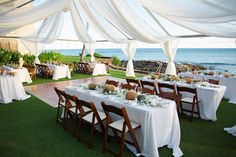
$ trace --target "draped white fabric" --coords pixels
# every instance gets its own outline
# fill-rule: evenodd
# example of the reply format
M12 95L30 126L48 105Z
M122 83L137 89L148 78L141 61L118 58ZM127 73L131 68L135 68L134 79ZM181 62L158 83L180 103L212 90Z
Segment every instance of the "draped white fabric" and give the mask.
M89 46L89 52L91 56L91 62L93 63L95 60L94 54L95 52L95 48L96 44L94 43L90 43Z
M134 42L130 42L127 44L127 48L126 49L122 49L124 54L125 54L128 60L127 66L126 69L126 76L131 76L135 77L135 75L133 65L133 61L132 61L134 57L136 50L136 48L134 46L135 43Z
M11 15L5 16L7 15L0 15L0 35L4 35L9 32L13 30L11 29L16 29L29 24L42 20L49 17L50 16L61 11L73 1L71 0L51 0L45 2L41 5L33 7L30 9L26 9L26 11L22 11L22 12Z
M142 18L138 16L136 12L140 10L135 10L129 6L129 5L128 1L118 0L109 0L111 1L103 0L99 0L97 1L93 1L93 5L96 6L100 6L98 7L97 8L97 12L101 13L102 17L103 16L110 22L118 28L118 30L122 30L127 36L131 37L136 40L138 40L144 42L155 43L163 41L162 37L167 37L166 35L156 31L153 27L144 22ZM140 8L138 9L142 9L144 8Z
M167 0L139 0L142 5L147 8L155 12L165 18L179 25L189 29L206 35L213 36L221 37L236 38L236 0L207 1L203 1L189 0L184 1L174 0L165 1Z
M28 50L34 55L36 56L35 64L36 63L40 63L40 62L38 58L39 55L42 51L46 44L51 43L56 40L59 36L63 26L63 11L60 11L54 15L44 20L39 29L31 35L24 37L22 37L20 38L23 43Z
M130 39L150 43L160 43L165 42L163 45L163 49L169 60L166 73L173 75L176 74L173 60L176 52L176 48L171 47L172 43L168 40L172 38L166 31L157 16L158 15L183 27L205 35L212 36L235 38L236 36L236 0L207 1L185 0L184 1L172 0L131 0L127 1L121 0L47 0L38 5L33 6L26 9L20 9L19 13L18 11L10 11L17 6L24 4L25 0L19 0L11 6L9 4L10 0L0 4L0 35L4 35L9 32L29 24L45 19L45 23L41 26L36 35L32 35L27 38L24 37L24 43L31 52L37 57L44 46L45 43L51 43L57 39L61 30L63 19L63 10L66 9L71 12L71 15L78 39L84 43L91 43L96 42L88 32L86 25L88 24L104 38L109 41L119 43L127 43ZM126 74L134 77L132 60L135 52L132 48L128 48L127 55L129 59ZM155 13L153 16L149 13Z
M24 40L21 40L21 41L24 45L29 51L30 53L36 57L34 63L39 64L40 64L40 61L38 57L46 45L46 44L32 42Z
M97 12L97 6L92 7L94 6L92 5L96 2L95 1L87 0L81 0L73 2L76 4L77 10L81 11L79 12L80 16L84 18L101 36L110 41L114 42L118 42L118 43L126 41L127 43L127 40L123 34L118 31L102 16Z
M79 40L85 43L90 43L95 41L89 36L90 35L86 32L89 30L86 29L86 25L83 21L81 15L79 13L78 7L78 3L72 2L69 8L71 13L72 21L73 22L76 34Z
M178 42L178 39L171 39L161 44L161 46L164 52L168 59L168 63L165 73L171 75L176 75L176 68L174 63L174 59L176 54Z

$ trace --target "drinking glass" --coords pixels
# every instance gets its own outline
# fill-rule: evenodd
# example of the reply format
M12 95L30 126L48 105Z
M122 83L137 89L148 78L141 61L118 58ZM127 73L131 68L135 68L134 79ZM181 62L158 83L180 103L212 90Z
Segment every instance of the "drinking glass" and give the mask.
M140 94L142 93L142 87L137 87L137 93Z

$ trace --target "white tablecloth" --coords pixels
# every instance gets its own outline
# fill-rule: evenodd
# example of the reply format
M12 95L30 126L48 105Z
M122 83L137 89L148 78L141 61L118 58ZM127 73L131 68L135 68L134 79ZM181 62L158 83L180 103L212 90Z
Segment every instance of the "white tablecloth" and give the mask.
M54 71L53 76L52 80L53 78L53 80L57 80L61 78L67 78L65 77L70 78L71 78L71 73L69 69L68 65L64 65L56 66L58 65L47 64L48 68L53 71Z
M0 76L0 102L3 103L9 103L13 101L11 100L24 100L30 97L31 96L26 94L23 86L21 81L20 81L19 77L7 76Z
M24 68L17 69L11 68L7 66L3 66L2 68L7 71L15 72L15 76L19 78L21 82L23 82L32 83L32 80L27 69L23 67Z
M105 64L99 63L92 63L91 66L94 70L93 71L93 75L92 73L93 76L102 75L107 75L106 66Z
M195 78L200 79L213 79L221 81L218 83L221 85L223 85L227 87L226 91L224 95L224 99L225 98L229 99L229 102L232 103L236 104L236 77L227 78L222 76L212 76L200 74L183 73L179 73L178 75L183 77L186 76Z
M221 101L226 90L226 87L221 85L217 87L219 88L211 87L195 86L184 83L176 82L163 81L159 80L154 80L143 78L141 79L145 80L159 82L173 84L175 84L179 86L188 86L193 88L193 87L197 88L198 98L200 101L199 105L200 111L200 115L202 119L215 121L217 120L216 113L217 110Z
M124 98L120 98L113 96L107 96L100 94L96 91L88 90L84 90L80 88L72 86L65 87L65 92L69 94L78 96L78 98L86 101L90 101L94 102L98 110L102 111L101 102L104 101L105 103L119 107L125 107L128 113L128 115L131 120L141 124L141 129L137 130L135 133L143 155L150 157L159 157L158 148L166 145L170 148L173 148L173 155L176 157L184 155L179 147L180 141L180 128L178 116L176 109L176 105L174 101L167 100L168 103L163 107L159 107L141 106L136 103L124 102Z

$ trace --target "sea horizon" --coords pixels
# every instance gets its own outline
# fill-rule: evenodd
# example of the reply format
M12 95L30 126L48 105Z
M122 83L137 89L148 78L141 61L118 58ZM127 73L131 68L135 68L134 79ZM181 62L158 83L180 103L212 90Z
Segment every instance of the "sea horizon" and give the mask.
M218 72L229 72L235 74L236 74L236 48L178 48L174 62L178 64L191 64L200 65L204 66L210 70ZM167 62L168 60L161 48L137 48L136 51L135 55L133 61L142 60L160 61ZM102 54L104 56L110 57L115 56L119 57L122 60L127 60L127 58L123 53L121 49L117 48L112 48L100 49L100 48L95 50L95 52ZM52 49L50 50L44 50L47 51L57 51L63 54L64 55L77 56L81 53L82 49ZM88 54L87 50L85 54Z

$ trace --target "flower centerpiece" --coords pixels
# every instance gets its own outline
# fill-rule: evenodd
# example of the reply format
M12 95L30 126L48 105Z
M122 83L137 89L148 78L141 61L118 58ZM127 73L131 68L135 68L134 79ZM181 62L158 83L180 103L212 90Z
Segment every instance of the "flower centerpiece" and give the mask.
M89 83L88 86L89 89L92 90L96 90L97 84L95 83Z
M106 94L113 94L117 92L117 87L113 86L115 85L105 84L103 93Z
M168 79L168 75L166 74L161 74L160 78L165 81L169 80Z
M126 95L126 100L135 100L137 98L137 94L136 91L132 90L128 91L127 90L125 97Z

